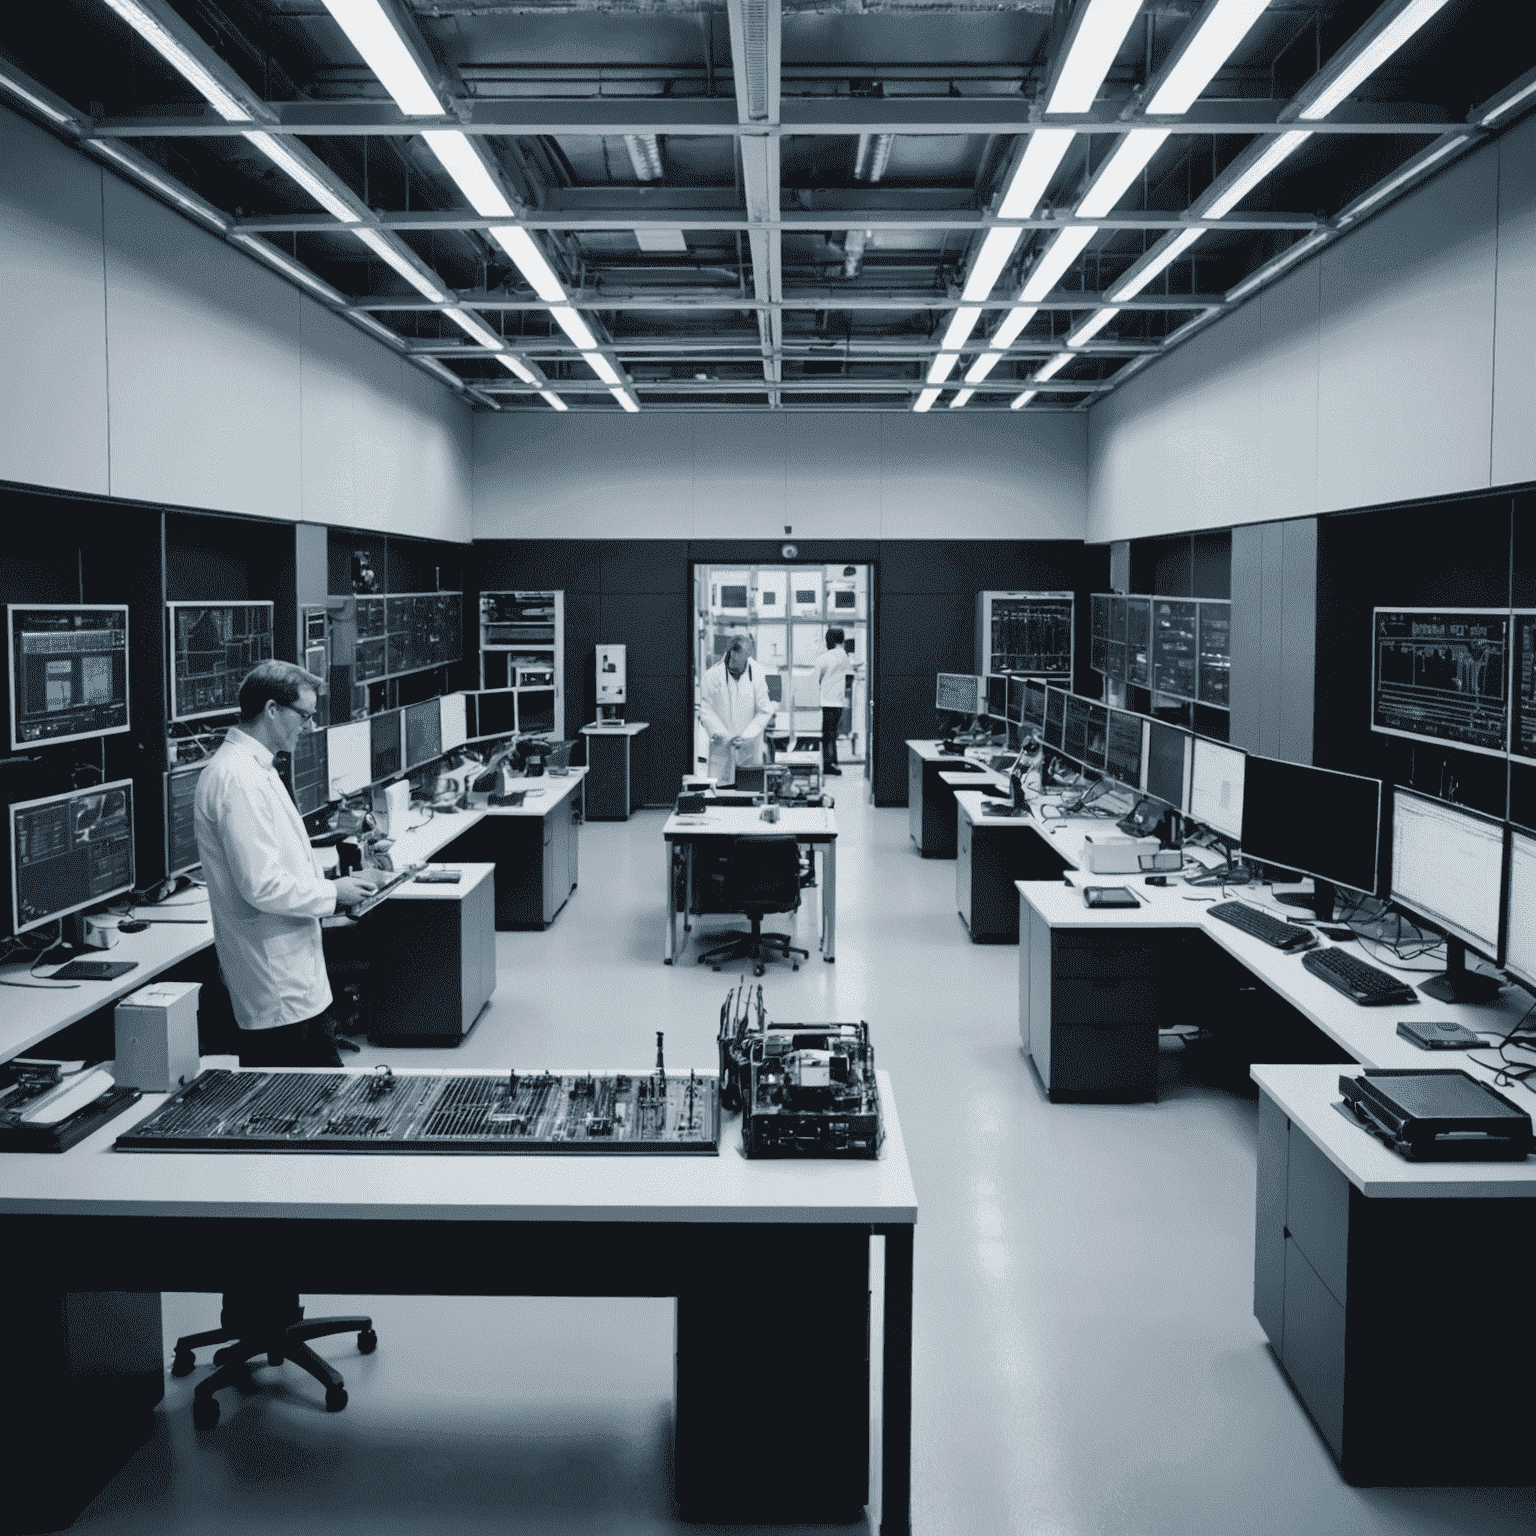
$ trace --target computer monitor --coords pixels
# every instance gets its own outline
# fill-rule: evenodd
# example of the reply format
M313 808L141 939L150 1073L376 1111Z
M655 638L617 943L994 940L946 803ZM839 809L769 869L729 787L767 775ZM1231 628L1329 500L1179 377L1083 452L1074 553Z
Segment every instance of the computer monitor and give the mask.
M1010 718L1008 712L1009 678L1005 675L992 674L986 677L987 697L987 713L994 720L1005 721Z
M1088 700L1085 710L1086 740L1083 762L1089 767L1102 772L1105 764L1108 722L1108 708L1101 703Z
M444 754L454 752L469 739L466 703L466 697L462 692L443 696L440 700L440 711L441 747Z
M437 697L405 707L404 714L406 749L405 766L407 770L416 768L443 755L441 702Z
M974 716L984 713L986 700L984 679L974 675L937 673L936 709L945 712Z
M1502 822L1394 786L1390 900L1443 930L1447 933L1447 967L1445 973L1420 984L1420 990L1442 1002L1491 1002L1499 989L1498 979L1466 971L1465 954L1467 947L1502 965L1507 886L1506 827Z
M1080 764L1086 762L1088 720L1087 715L1087 701L1073 694L1067 694L1064 699L1063 713L1064 719L1061 749L1065 756Z
M1188 812L1188 796L1190 741L1189 732L1155 719L1147 721L1148 747L1144 789L1146 793L1162 801L1181 813Z
M195 837L194 816L195 793L207 760L188 768L165 774L165 871L167 878L185 873L201 864L200 855Z
M132 779L121 779L76 791L12 804L9 808L10 827L12 931L17 934L34 929L134 889Z
M11 705L10 746L15 751L128 731L127 605L8 605Z
M1014 675L1007 675L1005 686L1006 698L1005 717L1008 722L1019 725L1023 724L1024 697L1025 679Z
M1377 779L1250 755L1245 763L1241 841L1245 857L1314 878L1315 893L1275 893L1280 903L1311 910L1324 921L1333 918L1336 885L1370 895L1378 890L1382 784Z
M1143 750L1144 718L1134 713L1112 708L1108 710L1105 771L1118 782L1136 791L1141 788Z
M1042 731L1045 723L1046 697L1046 685L1034 679L1026 679L1024 683L1023 706L1023 724L1027 727L1031 727L1037 732Z
M1053 687L1046 690L1046 708L1043 732L1043 743L1046 749L1058 752L1063 751L1065 709L1067 696L1062 690Z
M553 689L522 690L518 700L518 728L524 732L554 732L555 696Z
M393 709L371 716L368 722L370 734L370 762L369 781L376 784L398 775L403 771L403 749L400 709Z
M290 758L289 774L291 791L300 816L309 816L322 809L331 800L329 769L328 734L325 730L309 729L300 734Z
M1510 842L1505 958L1505 970L1529 988L1536 990L1536 834L1512 827Z
M1188 816L1234 844L1240 841L1242 832L1245 754L1240 750L1197 735L1194 739L1189 792Z
M517 730L516 695L512 689L482 691L477 695L478 715L478 728L475 735L481 738L502 735L511 735Z
M200 603L170 602L167 606L170 632L171 674L170 720L182 721L235 711L238 707L238 690L245 676L258 662L273 658L273 602Z
M331 727L327 732L329 799L336 800L362 792L370 782L370 729L368 721L357 721Z

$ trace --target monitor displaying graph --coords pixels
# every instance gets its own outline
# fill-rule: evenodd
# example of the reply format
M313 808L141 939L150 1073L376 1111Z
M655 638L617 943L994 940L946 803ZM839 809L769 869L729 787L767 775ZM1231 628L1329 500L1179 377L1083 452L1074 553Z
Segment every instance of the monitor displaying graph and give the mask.
M1491 755L1504 755L1510 749L1510 611L1485 609L1375 608L1373 615L1373 659L1372 730Z
M11 694L11 748L18 751L34 745L51 745L126 731L129 726L127 659L127 605L8 605Z
M170 638L170 720L183 721L237 711L240 684L255 664L273 657L273 602L265 601L223 603L167 603Z

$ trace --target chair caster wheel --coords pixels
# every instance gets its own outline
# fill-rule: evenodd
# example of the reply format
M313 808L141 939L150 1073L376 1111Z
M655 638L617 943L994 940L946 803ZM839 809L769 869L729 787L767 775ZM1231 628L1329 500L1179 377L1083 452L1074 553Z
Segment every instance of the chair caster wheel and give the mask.
M274 1351L269 1351L266 1358L268 1366L281 1366L284 1362L284 1357L280 1352Z
M371 1354L376 1350L378 1341L376 1332L371 1329L359 1332L357 1340L357 1346L360 1353L365 1354Z
M195 1367L195 1357L190 1353L177 1352L174 1356L170 1369L172 1376L180 1378L191 1374Z
M221 1366L229 1362L233 1357L233 1352L231 1348L226 1347L216 1351L213 1357L213 1363L216 1367Z
M798 973L799 967L798 962L792 963L792 970Z
M325 1399L325 1407L328 1412L340 1412L347 1406L348 1394L344 1388L331 1388L326 1390Z
M761 964L759 964L754 967L754 972L755 976L760 977L765 974L765 967Z
M220 1417L220 1408L216 1399L210 1396L204 1399L194 1399L192 1410L192 1420L195 1428L199 1430L211 1430L218 1424Z

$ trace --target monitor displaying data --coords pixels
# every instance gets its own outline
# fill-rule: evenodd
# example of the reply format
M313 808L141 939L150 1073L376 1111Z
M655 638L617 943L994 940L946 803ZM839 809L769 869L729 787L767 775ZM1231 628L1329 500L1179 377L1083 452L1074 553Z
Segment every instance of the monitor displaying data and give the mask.
M239 686L256 663L273 658L273 604L269 601L209 604L173 602L167 604L170 635L170 719L181 721L237 711Z
M301 816L308 816L321 809L330 802L328 734L325 730L310 729L300 733L289 763L289 783L296 807Z
M1044 746L1053 751L1064 751L1064 719L1067 696L1061 689L1048 688L1046 694L1046 708L1043 737Z
M1010 675L1006 680L1007 701L1006 708L1006 718L1010 723L1025 724L1024 714L1026 693L1026 680L1018 676Z
M435 698L407 706L404 711L406 746L406 769L413 769L440 757L443 753L440 699Z
M1063 731L1061 749L1065 756L1079 763L1086 762L1088 723L1088 701L1072 694L1067 694L1064 699Z
M1191 737L1186 731L1157 720L1148 720L1148 744L1145 792L1182 812L1188 812L1188 763Z
M1512 832L1510 845L1507 938L1504 964L1509 973L1536 990L1536 835L1517 829Z
M400 710L393 709L371 716L368 722L370 734L370 783L378 783L403 772L403 748Z
M1497 962L1502 958L1505 828L1502 823L1438 800L1394 787L1390 900L1445 930L1447 934Z
M440 701L440 724L442 752L450 753L463 745L469 736L466 709L466 696L460 692L442 697Z
M329 787L329 799L336 800L362 792L371 782L371 760L370 725L368 721L357 721L331 727L326 733Z
M481 691L478 696L478 734L481 738L499 735L510 735L517 730L516 696L513 690Z
M1105 764L1105 771L1120 783L1135 789L1141 788L1144 726L1146 722L1137 714L1112 708L1108 712Z
M128 608L124 605L8 605L11 696L11 749L16 750L126 731L129 727L127 652Z
M1510 746L1512 753L1530 760L1536 760L1536 613L1525 611L1514 614L1515 660L1513 670L1513 717L1511 725Z
M1182 698L1194 699L1197 691L1197 648L1198 606L1197 602L1157 598L1152 603L1153 644L1152 651L1153 689Z
M936 698L936 710L972 716L984 712L985 700L983 680L973 675L938 673L937 677Z
M10 805L12 931L20 934L133 889L134 883L132 780L123 779L60 795Z
M1188 813L1190 817L1223 837L1236 842L1242 837L1245 755L1242 751L1197 735L1193 740Z
M1024 680L1023 707L1023 724L1038 731L1043 728L1045 721L1046 699L1047 688L1045 684L1033 679Z
M165 795L166 877L185 873L199 865L201 861L195 837L194 815L195 795L206 761L189 768L165 774Z
M1068 592L998 592L977 595L981 610L981 625L986 645L985 670L1004 674L1014 672L1069 681L1072 675L1074 597Z
M1150 597L1127 597L1126 602L1126 634L1125 681L1145 689L1151 686L1152 603Z
M1082 761L1092 768L1102 771L1105 765L1108 721L1108 708L1101 703L1089 701L1086 707L1086 732L1085 753Z
M1250 755L1245 762L1241 840L1243 856L1367 894L1377 893L1382 787L1377 779Z
M1509 644L1511 621L1509 610L1374 609L1372 729L1379 732L1432 741L1470 751L1503 756L1509 749Z
M987 714L993 719L1002 721L1008 719L1008 708L1009 678L1004 675L989 675L986 680L987 690Z

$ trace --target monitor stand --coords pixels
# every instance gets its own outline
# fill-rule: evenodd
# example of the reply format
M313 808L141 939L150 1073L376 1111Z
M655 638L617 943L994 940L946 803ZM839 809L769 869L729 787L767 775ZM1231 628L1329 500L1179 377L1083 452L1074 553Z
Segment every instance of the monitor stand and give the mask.
M1330 882L1314 879L1314 892L1294 892L1272 893L1277 903L1313 913L1318 920L1328 922L1333 920L1335 908L1335 886Z
M1485 1004L1495 1002L1502 985L1500 978L1466 970L1466 946L1455 938L1447 937L1447 971L1419 984L1419 990L1428 996L1445 1003Z

